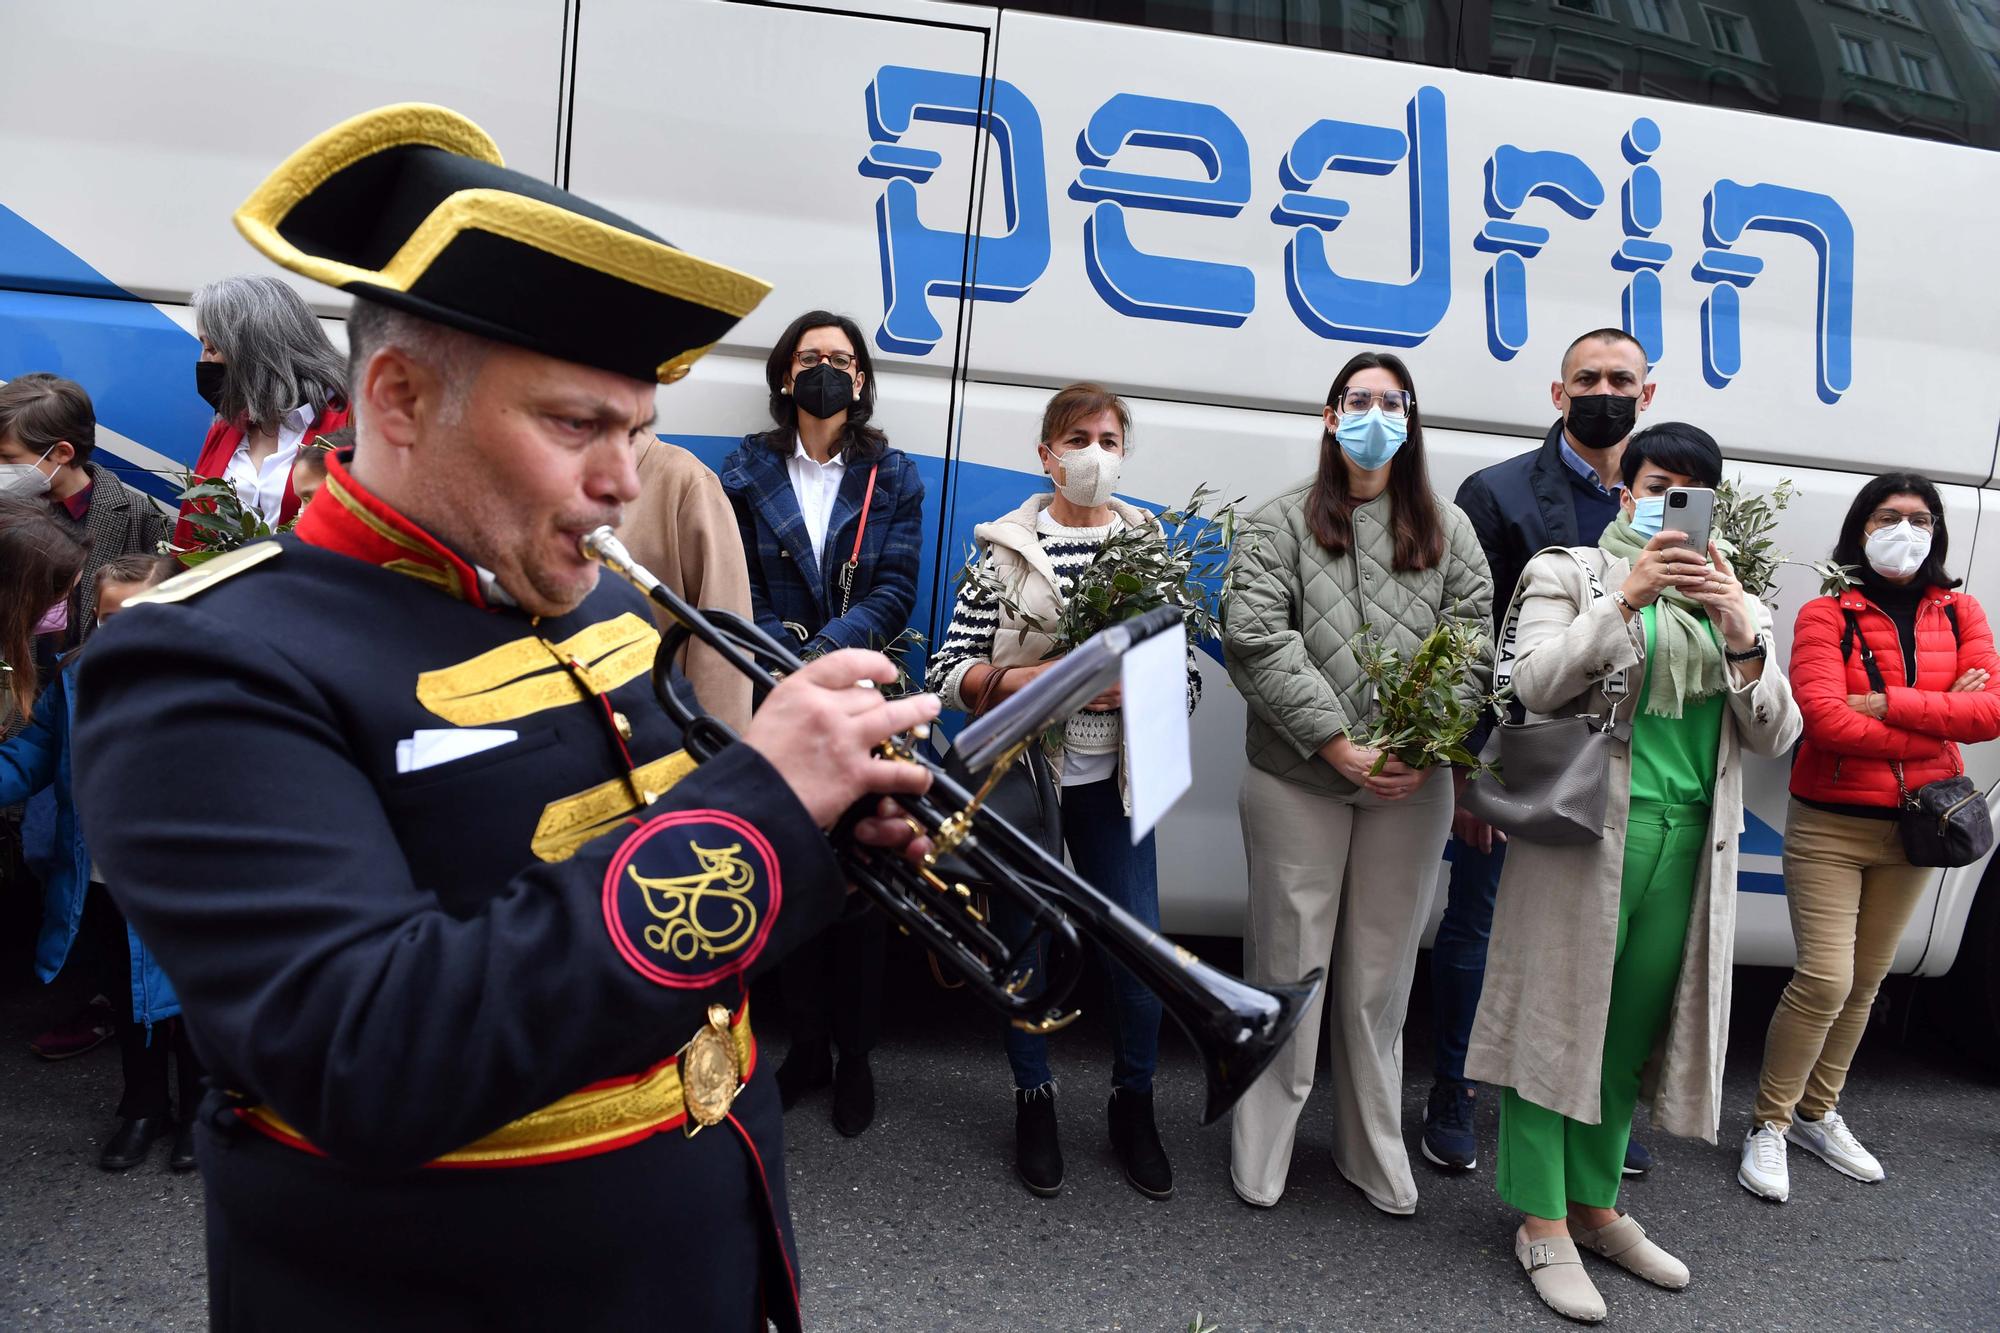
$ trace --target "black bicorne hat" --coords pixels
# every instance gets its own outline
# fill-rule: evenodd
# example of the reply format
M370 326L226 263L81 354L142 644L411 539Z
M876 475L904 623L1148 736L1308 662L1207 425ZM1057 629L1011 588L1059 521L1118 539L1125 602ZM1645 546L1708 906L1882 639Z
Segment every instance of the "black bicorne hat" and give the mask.
M419 317L576 363L662 384L676 381L771 290L759 279L687 253L625 219L531 176L506 168L493 141L475 123L441 106L402 103L359 115L315 137L277 168L234 215L237 227L258 250L287 269Z

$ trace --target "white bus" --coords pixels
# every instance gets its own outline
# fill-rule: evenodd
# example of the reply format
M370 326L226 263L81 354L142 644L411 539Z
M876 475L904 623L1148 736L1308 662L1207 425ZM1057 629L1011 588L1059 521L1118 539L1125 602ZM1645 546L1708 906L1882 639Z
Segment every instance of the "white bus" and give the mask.
M341 117L394 100L442 101L482 122L514 165L570 186L691 247L772 279L777 290L690 379L662 394L662 433L713 462L762 421L761 364L770 339L800 310L825 306L857 317L879 362L879 422L925 471L932 538L915 628L939 635L971 528L1035 488L1034 429L1047 392L1078 377L1107 381L1133 404L1130 498L1160 507L1205 484L1258 501L1315 465L1319 406L1335 368L1363 346L1396 347L1419 378L1439 488L1543 438L1560 351L1578 331L1622 324L1647 346L1659 388L1650 419L1690 419L1712 430L1748 486L1796 485L1779 537L1796 559L1820 559L1861 480L1886 466L1918 467L1940 482L1954 527L1953 563L1977 596L2000 601L2000 556L1984 531L2000 415L2000 269L1991 246L2000 195L2000 4L1993 0L1214 0L1114 0L988 5L909 0L486 0L478 6L213 0L196 13L124 0L9 7L0 29L13 59L0 98L0 379L41 368L77 377L96 396L105 454L142 477L190 463L209 416L193 389L187 296L207 278L265 267L229 227L230 212L281 156ZM1243 708L1213 656L1195 729L1197 783L1161 830L1162 895L1171 930L1239 932L1245 880L1233 801L1243 762ZM1981 865L1937 875L1896 955L1897 971L1940 976L1963 954L1970 998L2000 1018L2000 897ZM1739 960L1791 962L1779 859L1786 773L1773 762L1753 775L1742 842ZM1780 640L1816 580L1796 567L1780 577ZM2000 747L1972 747L1967 762L1982 783L2000 777ZM331 321L342 309L326 288L302 287Z

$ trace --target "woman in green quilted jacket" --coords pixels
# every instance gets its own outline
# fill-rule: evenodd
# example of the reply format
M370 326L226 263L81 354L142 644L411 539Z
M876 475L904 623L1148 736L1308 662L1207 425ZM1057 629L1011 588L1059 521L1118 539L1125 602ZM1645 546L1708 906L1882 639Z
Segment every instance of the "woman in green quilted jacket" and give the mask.
M1244 962L1249 979L1268 984L1326 966L1335 1163L1375 1208L1397 1215L1415 1211L1417 1193L1401 1131L1401 1035L1416 957L1454 807L1449 776L1411 768L1364 745L1371 699L1352 645L1364 627L1405 656L1445 617L1482 629L1490 622L1492 587L1486 559L1467 516L1431 491L1414 385L1406 365L1392 354L1362 353L1343 366L1326 399L1318 472L1265 503L1239 531L1225 591L1223 644L1229 673L1249 704L1248 756L1239 809L1250 873ZM1246 1203L1271 1207L1285 1189L1299 1116L1312 1086L1321 1002L1317 999L1283 1051L1235 1108L1231 1182ZM1488 672L1482 665L1457 686L1468 705L1485 694Z

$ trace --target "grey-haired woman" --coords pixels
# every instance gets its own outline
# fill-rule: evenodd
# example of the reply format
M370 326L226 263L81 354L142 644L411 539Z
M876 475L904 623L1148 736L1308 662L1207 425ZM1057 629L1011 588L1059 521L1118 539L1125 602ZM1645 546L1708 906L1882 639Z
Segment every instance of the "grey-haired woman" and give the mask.
M345 364L303 298L288 284L274 277L243 275L212 282L194 293L193 306L202 352L196 364L196 389L217 413L196 459L195 474L229 480L245 510L258 512L274 530L294 520L301 504L291 482L292 466L302 445L349 423ZM200 544L198 530L187 519L192 502L183 505L173 544L185 548Z

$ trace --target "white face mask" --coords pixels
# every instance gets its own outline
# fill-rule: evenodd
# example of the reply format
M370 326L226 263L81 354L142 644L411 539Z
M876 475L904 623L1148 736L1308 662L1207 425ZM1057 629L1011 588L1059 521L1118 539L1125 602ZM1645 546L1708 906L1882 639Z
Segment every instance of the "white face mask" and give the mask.
M39 463L46 460L54 446L33 464L0 464L0 494L23 500L36 500L50 492L51 477L40 470Z
M1898 579L1914 575L1930 553L1932 534L1915 528L1908 520L1891 527L1881 529L1867 536L1864 543L1864 552L1871 566L1884 577Z
M1111 499L1119 478L1123 458L1098 444L1064 453L1051 452L1060 464L1065 480L1058 484L1058 489L1066 499L1084 508L1095 508L1105 505Z

